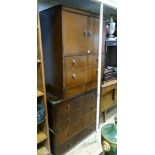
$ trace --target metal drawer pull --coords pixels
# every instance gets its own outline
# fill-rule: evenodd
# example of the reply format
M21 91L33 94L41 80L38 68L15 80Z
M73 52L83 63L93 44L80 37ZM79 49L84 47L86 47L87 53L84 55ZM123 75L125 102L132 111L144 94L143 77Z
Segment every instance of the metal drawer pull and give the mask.
M76 80L77 78L76 74L74 74L73 73L72 78Z
M87 37L88 35L88 33L86 29L84 32L84 36Z
M73 66L75 66L77 64L75 59L73 59L72 62Z
M90 30L88 33L89 38L90 37L92 36L92 32Z

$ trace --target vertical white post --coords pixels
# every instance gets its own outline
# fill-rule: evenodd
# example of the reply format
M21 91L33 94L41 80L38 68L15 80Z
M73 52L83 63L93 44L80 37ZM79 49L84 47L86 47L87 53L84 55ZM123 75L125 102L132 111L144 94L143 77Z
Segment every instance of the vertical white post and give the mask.
M96 135L99 135L98 134L99 128L100 109L100 98L101 82L101 58L102 60L101 55L102 51L103 39L102 40L103 36L103 4L101 1L100 6L100 19L99 24L100 22L99 27L99 46L98 61L98 76L97 91L97 105L96 120ZM96 141L97 139L97 137L98 136L96 136Z

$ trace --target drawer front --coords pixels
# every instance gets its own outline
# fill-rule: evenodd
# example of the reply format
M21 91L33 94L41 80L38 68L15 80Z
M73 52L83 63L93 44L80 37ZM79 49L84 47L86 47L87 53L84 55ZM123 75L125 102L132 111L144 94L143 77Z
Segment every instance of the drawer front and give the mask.
M95 123L94 123L92 124L91 124L85 128L83 129L78 133L64 143L60 145L55 145L55 147L51 147L52 149L53 151L54 149L54 155L60 155L64 154L71 149L77 144L80 142L86 137L94 131L95 131ZM50 143L53 143L53 140L51 135L53 134L51 132L50 134L50 138L52 142Z
M87 68L86 71L86 83L89 83L97 80L97 68L91 67L89 68Z
M65 88L68 88L83 84L85 83L85 69L75 69L77 70L73 70L65 71Z
M74 111L80 107L81 107L81 105L83 101L83 96L80 96L66 101L62 101L62 102L57 104L54 108L55 116L55 118L64 117L66 115L67 115L73 111Z
M65 70L70 69L74 69L85 68L86 64L86 56L67 56L69 57L64 57L64 66Z
M90 117L92 117L92 113L96 113L96 107L92 105L93 106L89 105L85 105L87 106L83 106L83 107L78 109L70 114L65 116L65 117L60 118L56 118L56 122L55 120L53 127L55 128L53 129L55 132L59 132L61 131L68 126L72 126L70 125L76 122L80 120L79 119L85 118L86 117L90 115L91 115Z
M75 122L69 126L63 129L63 131L56 133L57 140L57 144L59 145L64 143L65 142L73 136L77 134L79 132L84 128L90 125L90 123L91 125L94 120L95 122L95 114L90 114L86 116L87 117L82 118L79 120Z
M56 118L63 117L67 115L69 115L73 112L74 112L81 107L82 110L85 110L85 108L83 108L88 106L88 109L92 108L92 109L96 107L96 91L91 91L93 92L89 92L85 94L75 97L71 99L65 100L67 101L62 101L59 103L55 105L53 105L54 116L52 117ZM87 111L87 108L86 109Z

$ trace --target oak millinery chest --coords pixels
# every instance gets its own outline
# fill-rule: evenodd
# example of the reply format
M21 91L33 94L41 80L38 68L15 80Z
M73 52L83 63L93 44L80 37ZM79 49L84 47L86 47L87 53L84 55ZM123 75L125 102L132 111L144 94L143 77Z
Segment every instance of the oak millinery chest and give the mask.
M50 127L51 145L54 155L61 154L71 148L78 143L95 129L96 105L96 99L97 75L98 55L99 33L99 19L97 14L92 13L85 11L68 8L61 5L59 5L52 8L47 9L40 12L41 28L42 34L43 50L43 54L45 70L45 77L47 93L57 96L57 101L53 101L50 95L48 97L49 123Z

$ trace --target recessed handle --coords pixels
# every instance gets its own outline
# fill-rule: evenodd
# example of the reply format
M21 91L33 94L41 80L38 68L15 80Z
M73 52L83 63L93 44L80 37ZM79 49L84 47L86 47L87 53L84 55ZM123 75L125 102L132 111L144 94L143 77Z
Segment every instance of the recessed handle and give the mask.
M73 75L72 73L72 77L75 81L77 78L77 77L75 73Z
M73 59L72 62L73 66L75 66L77 64L75 59Z

